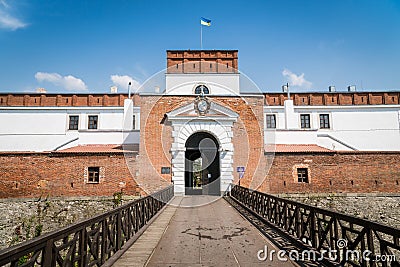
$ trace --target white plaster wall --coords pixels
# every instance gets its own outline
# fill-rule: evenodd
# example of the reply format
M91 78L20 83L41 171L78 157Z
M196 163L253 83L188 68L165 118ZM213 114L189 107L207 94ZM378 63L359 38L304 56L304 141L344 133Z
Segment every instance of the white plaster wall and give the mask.
M351 146L358 150L377 151L400 151L400 134L399 130L355 130L351 131L334 131L328 134L334 137ZM331 143L324 146L330 149L340 150L339 146L337 142L331 141Z
M239 94L239 74L190 74L187 73L183 74L166 74L166 94L171 95L193 95L195 87L199 84L205 84L209 89L211 95L235 95Z
M317 131L313 131L307 130L308 131L300 130L292 130L288 131L282 130L278 130L274 132L275 136L275 143L278 144L316 144L317 140ZM267 130L266 133L268 132Z
M62 134L46 135L38 134L34 135L30 134L20 135L0 135L0 151L34 151L38 152L43 151L49 151L53 150L60 145L77 138L78 134ZM78 145L77 140L64 148Z
M48 151L53 150L59 146L77 138L78 140L62 147L62 149L81 144L121 144L124 139L122 132L123 114L123 108L114 108L102 107L96 108L92 107L88 108L76 107L65 108L55 107L4 107L0 109L0 123L5 126L0 128L0 151ZM87 130L88 119L88 115L99 115L98 130ZM69 115L79 115L79 130L68 130L69 119ZM138 140L137 134L130 137L130 140Z
M67 116L66 112L58 111L52 112L41 110L2 110L0 114L0 125L3 125L0 129L0 135L9 134L65 134L66 130L66 126Z
M102 131L98 132L92 131L80 131L79 134L79 144L122 144L123 139L123 135L122 131Z
M275 132L275 143L280 144L316 144L330 149L339 150L350 150L352 149L334 140L337 139L346 144L359 150L365 150L400 151L400 137L399 114L400 106L396 105L381 105L377 106L295 106L294 110L297 120L297 131L291 130L285 130L285 115L283 107L264 107L264 126L266 114L276 114L277 128ZM311 130L304 130L300 129L300 114L310 114L311 124ZM330 129L319 129L319 114L330 114ZM268 133L266 132L264 137L267 144L268 139Z

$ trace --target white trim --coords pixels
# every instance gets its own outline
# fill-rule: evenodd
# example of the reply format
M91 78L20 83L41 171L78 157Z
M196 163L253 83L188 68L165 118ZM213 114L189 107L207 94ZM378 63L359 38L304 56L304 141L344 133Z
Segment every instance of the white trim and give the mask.
M167 113L167 118L171 123L173 129L172 132L173 142L170 150L172 157L171 163L172 179L174 183L174 191L175 195L185 195L185 160L186 142L190 136L198 132L205 132L209 133L215 137L219 144L220 150L220 191L224 192L230 189L230 185L233 181L233 169L232 167L234 150L232 141L233 133L233 125L238 117L237 113L212 101L210 111L218 112L221 116L193 116L181 115L194 111L194 104L191 103Z
M100 113L88 113L90 114L86 114L87 121L86 122L86 128L84 128L88 131L96 131L100 129ZM91 116L97 116L97 128L95 129L89 129L89 121L90 123L89 117Z
M279 129L278 122L278 114L277 112L273 113L271 112L265 113L264 111L264 130L271 131L278 129ZM266 120L268 115L274 115L275 117L275 128L268 128L267 125L267 120Z
M298 113L298 128L302 130L303 130L318 129L313 127L314 125L313 126L312 114L310 113L305 113L301 112L303 113ZM311 127L305 127L303 128L301 124L301 116L304 115L308 115L309 121L309 126Z
M80 130L80 120L81 122L80 114L74 113L67 113L66 115L67 119L66 126L66 132L75 132ZM78 129L69 129L70 120L70 116L78 116Z
M320 112L322 113L318 113L318 130L323 131L329 131L333 130L333 123L332 116L331 112ZM328 118L329 128L321 128L320 117L320 115L328 115Z

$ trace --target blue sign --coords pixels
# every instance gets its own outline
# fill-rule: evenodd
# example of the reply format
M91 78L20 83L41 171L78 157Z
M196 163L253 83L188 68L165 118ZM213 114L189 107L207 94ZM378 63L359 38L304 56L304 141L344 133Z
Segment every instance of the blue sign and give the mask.
M238 166L237 168L237 172L244 172L245 171L245 167L241 166Z

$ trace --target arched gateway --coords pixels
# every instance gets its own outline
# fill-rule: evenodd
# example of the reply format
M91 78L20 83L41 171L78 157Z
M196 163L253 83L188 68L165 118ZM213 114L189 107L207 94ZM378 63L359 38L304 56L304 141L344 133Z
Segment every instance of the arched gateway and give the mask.
M191 135L187 140L185 145L186 149L185 154L185 195L196 195L200 194L205 195L220 195L220 170L219 145L217 139L209 133L205 132L198 132Z
M206 115L199 115L196 111L193 103L178 108L166 114L168 121L171 123L172 129L173 142L171 146L172 166L172 178L174 185L174 195L205 194L219 195L230 190L230 186L233 181L233 156L234 152L232 140L233 134L232 128L238 117L238 114L230 109L212 101L210 101L209 109Z

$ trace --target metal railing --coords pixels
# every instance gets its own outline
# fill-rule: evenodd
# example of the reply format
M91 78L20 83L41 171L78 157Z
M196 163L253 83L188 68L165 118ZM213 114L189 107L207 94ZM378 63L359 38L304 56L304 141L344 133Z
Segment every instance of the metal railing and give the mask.
M400 266L400 230L392 227L359 218L316 207L252 190L236 185L231 189L231 197L249 210L262 220L282 230L290 236L301 242L307 247L316 251L325 258L324 262L332 263L333 266L358 266Z
M39 266L48 267L58 266L73 267L100 266L103 264L117 252L159 211L173 196L173 187L170 186L151 195L135 200L103 214L94 217L41 236L1 251L0 252L0 266L9 266L13 267L20 266Z

